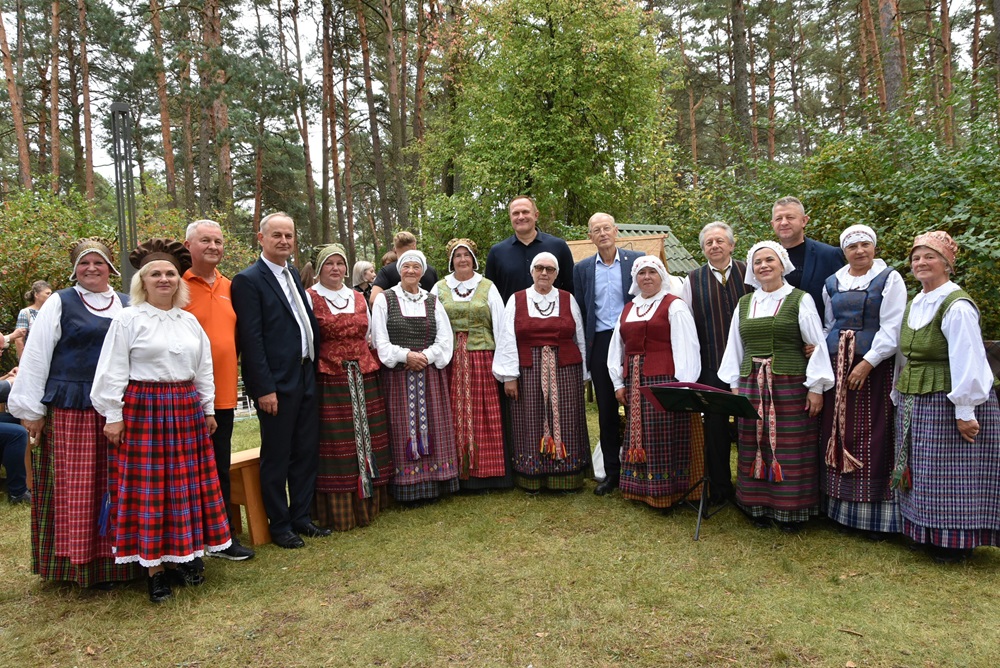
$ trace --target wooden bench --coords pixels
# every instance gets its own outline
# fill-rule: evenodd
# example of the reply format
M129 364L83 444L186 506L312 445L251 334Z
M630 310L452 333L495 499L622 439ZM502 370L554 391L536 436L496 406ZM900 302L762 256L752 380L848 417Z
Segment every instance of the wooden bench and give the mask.
M229 512L233 520L232 530L234 534L242 533L242 523L240 506L246 507L250 543L255 546L271 542L267 518L262 499L260 480L260 447L237 452L232 454L230 470L231 488Z

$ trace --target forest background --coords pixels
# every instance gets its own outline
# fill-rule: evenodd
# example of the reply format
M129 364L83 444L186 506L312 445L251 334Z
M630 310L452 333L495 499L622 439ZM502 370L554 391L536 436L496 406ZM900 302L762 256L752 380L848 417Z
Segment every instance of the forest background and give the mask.
M482 252L510 233L505 204L513 194L531 193L539 203L542 229L569 239L585 237L587 219L595 211L608 211L621 222L668 225L698 259L697 232L709 220L726 220L737 230L739 254L755 240L772 237L769 206L779 196L797 194L811 215L808 235L835 244L843 227L865 222L879 232L881 255L913 282L906 268L907 246L917 232L947 229L961 245L958 280L979 302L986 339L1000 339L1000 38L1000 0L778 0L709 2L702 0L151 0L127 3L104 0L0 0L0 50L3 60L0 118L0 328L10 329L32 279L46 278L57 288L67 284L66 244L80 235L116 236L115 185L107 180L111 101L128 103L133 121L139 236L182 234L185 223L204 216L220 220L229 235L225 271L231 275L254 260L257 223L268 211L287 210L300 225L300 264L321 244L340 240L353 258L378 260L397 229L413 229L434 264L445 267L444 243L454 235L475 238Z

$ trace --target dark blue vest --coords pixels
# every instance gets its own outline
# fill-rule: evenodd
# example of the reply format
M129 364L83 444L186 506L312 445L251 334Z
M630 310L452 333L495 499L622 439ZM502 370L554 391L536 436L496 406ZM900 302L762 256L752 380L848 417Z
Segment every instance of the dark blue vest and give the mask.
M60 339L53 351L42 403L53 408L84 410L92 406L90 395L97 365L104 340L112 320L96 316L89 312L75 289L67 288L58 292L62 307ZM127 295L118 293L123 305L128 306L129 299Z
M880 310L886 281L893 268L887 267L874 278L865 290L840 291L836 274L830 276L826 281L826 289L831 301L834 319L827 337L827 345L831 354L835 356L839 343L841 330L855 330L855 356L862 357L870 351L874 337L880 326Z

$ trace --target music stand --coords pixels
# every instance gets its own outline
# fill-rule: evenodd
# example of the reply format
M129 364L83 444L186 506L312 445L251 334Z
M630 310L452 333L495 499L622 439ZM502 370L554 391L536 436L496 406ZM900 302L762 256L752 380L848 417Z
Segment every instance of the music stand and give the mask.
M703 384L677 382L662 385L642 387L640 390L651 404L666 412L702 413L734 416L758 420L760 416L746 397ZM688 496L701 485L701 493L694 539L699 541L702 519L711 517L712 513L706 511L706 507L710 481L707 472L688 489L682 501L694 507ZM703 444L705 462L708 462L708 445L706 440Z

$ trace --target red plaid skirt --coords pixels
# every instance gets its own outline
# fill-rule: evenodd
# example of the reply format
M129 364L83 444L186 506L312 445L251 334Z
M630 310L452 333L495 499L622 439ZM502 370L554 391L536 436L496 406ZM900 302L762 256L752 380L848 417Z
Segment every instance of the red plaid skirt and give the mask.
M457 448L461 465L460 479L501 477L505 475L505 459L502 424L499 401L498 385L492 373L493 350L465 351L467 332L459 332L457 348L451 364L447 367L452 405L454 409ZM459 355L467 355L469 368L469 396L458 396L457 367ZM462 405L471 410L473 450L476 456L468 457L469 445L461 442L460 435L468 429L458 423Z
M114 470L111 523L115 538L115 558L118 563L137 562L150 568L164 562L187 562L207 551L219 551L231 545L227 513L218 480L213 447L197 392L192 382L166 383L130 381L124 396L125 437L117 452L117 465Z

